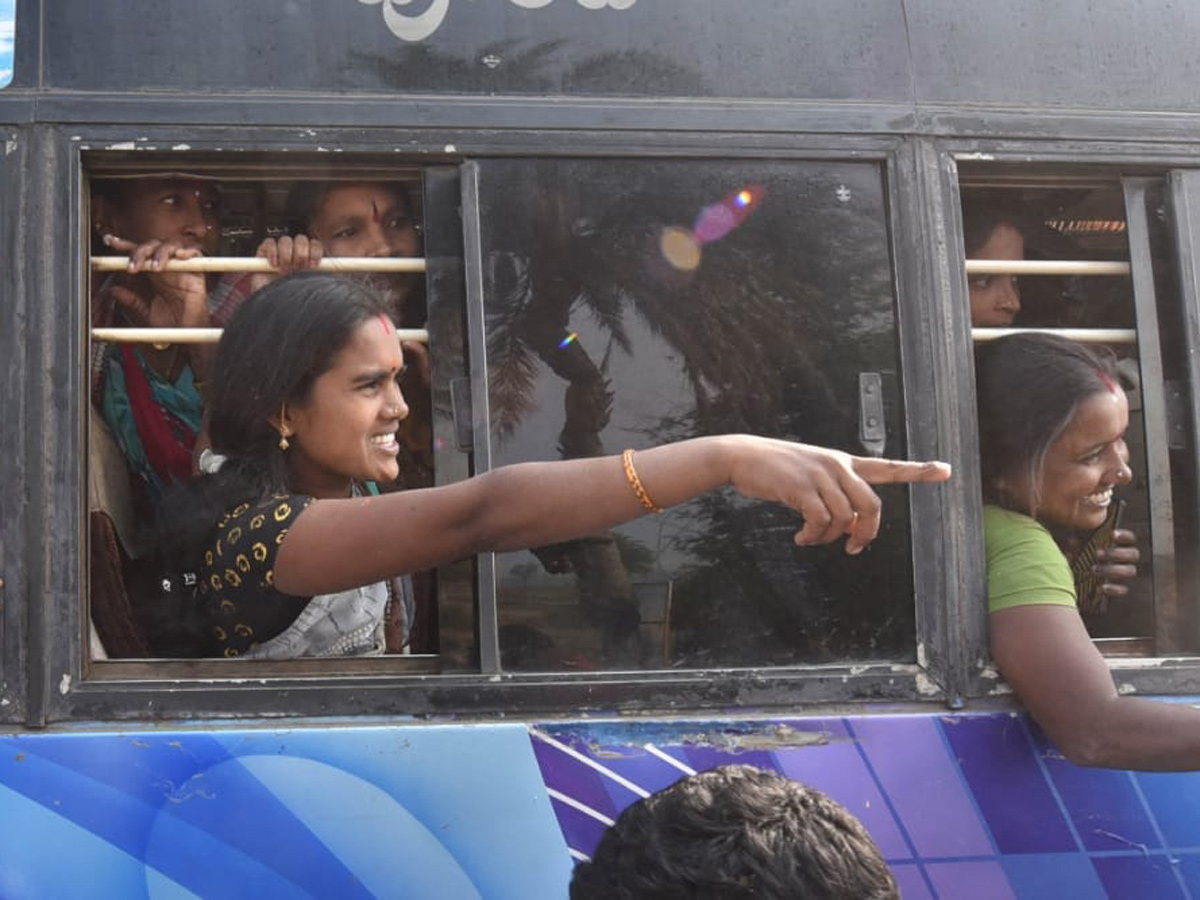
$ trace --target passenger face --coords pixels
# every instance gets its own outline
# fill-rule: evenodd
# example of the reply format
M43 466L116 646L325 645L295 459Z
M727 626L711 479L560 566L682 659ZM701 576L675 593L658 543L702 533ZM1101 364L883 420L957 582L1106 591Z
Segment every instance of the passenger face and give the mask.
M1035 517L1046 524L1074 529L1091 530L1103 523L1113 498L1113 486L1128 484L1132 477L1128 464L1129 454L1124 438L1129 416L1127 399L1120 387L1111 392L1103 390L1090 396L1081 404L1064 432L1048 449L1041 474L1041 499ZM1019 496L1028 496L1025 485L1015 485Z
M96 209L98 230L141 244L150 241L177 242L188 249L197 249L210 254L216 250L218 243L218 194L214 184L199 180L167 178L151 178L132 181L124 188L123 202L112 204L101 201Z
M400 421L409 413L397 381L402 373L402 352L392 323L383 316L363 322L335 358L332 367L315 381L306 404L287 407L284 420L290 430L288 454L294 489L321 498L346 497L352 480L388 482L397 478L399 445L396 436Z
M419 242L410 211L400 195L383 185L374 183L337 185L323 196L312 218L311 233L322 241L328 255L338 257L412 257L418 254Z
M968 280L972 327L1010 327L1020 309L1020 300L1018 284L1015 275L971 275ZM1024 258L1024 242L1021 233L1011 225L1002 222L993 231L983 246L970 254L970 258L992 260L1020 260Z

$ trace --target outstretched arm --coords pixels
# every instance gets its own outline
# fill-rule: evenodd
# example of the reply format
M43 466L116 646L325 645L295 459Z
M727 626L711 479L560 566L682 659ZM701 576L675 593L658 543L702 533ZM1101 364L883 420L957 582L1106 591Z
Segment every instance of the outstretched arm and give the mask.
M990 615L991 653L1000 671L1043 730L1072 762L1081 765L1168 771L1200 769L1200 711L1188 705L1166 703L1119 695L1105 660L1092 643L1077 611L1069 606L1029 605L1000 610Z
M528 463L506 467L447 487L401 492L373 498L316 501L301 515L281 546L274 575L278 589L303 596L345 589L398 573L416 571L479 552L513 550L571 539L611 527L646 513L627 480L620 457L609 456L548 463ZM748 497L784 503L799 512L805 521L795 540L800 545L826 543L847 534L847 553L859 553L879 532L881 505L870 484L943 481L951 472L946 464L868 459L818 447L764 438L739 435L700 438L638 452L633 462L647 493L659 507L673 506L729 483Z

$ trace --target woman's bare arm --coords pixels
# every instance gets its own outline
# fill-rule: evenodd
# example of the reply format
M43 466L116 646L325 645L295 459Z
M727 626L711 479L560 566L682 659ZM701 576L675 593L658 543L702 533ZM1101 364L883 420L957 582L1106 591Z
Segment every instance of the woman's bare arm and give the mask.
M1000 610L990 615L991 653L1000 671L1043 730L1068 759L1080 765L1167 771L1200 769L1200 711L1188 705L1166 703L1119 695L1105 660L1092 643L1077 610L1067 606L1031 605Z
M274 578L279 590L302 596L339 590L482 552L512 550L572 539L611 527L645 513L626 478L620 457L611 456L558 462L516 464L446 487L392 493L379 497L314 502L295 522L279 551ZM798 544L826 543L848 534L846 552L857 553L878 534L881 504L869 484L944 480L950 476L946 464L868 459L801 444L747 436L723 436L696 439L637 452L633 462L652 501L664 509L730 483L748 497L783 503L800 512L805 524L795 537Z

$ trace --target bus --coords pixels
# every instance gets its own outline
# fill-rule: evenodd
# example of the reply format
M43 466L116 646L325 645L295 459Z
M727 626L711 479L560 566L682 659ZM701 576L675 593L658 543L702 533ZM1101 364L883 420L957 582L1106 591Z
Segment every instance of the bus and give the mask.
M0 170L0 714L0 897L565 897L572 870L624 807L689 773L734 761L774 769L830 793L866 824L908 898L1200 897L1200 776L1082 768L1069 762L1025 714L990 662L972 345L996 334L970 324L967 278L987 268L966 259L962 204L994 196L1023 211L1027 260L999 266L1022 277L1021 328L1053 329L1113 347L1130 379L1132 469L1126 523L1138 534L1143 561L1129 596L1086 615L1121 692L1196 703L1200 654L1200 80L1191 51L1200 11L1187 4L1134 0L1115 11L1089 3L818 0L329 0L323 3L0 0L3 152ZM221 263L249 273L261 238L288 233L287 198L305 183L388 183L404 194L421 249L404 274L418 284L424 310L411 335L428 345L427 483L446 484L510 463L612 453L700 434L751 431L883 457L950 460L955 477L939 487L883 489L884 527L868 552L849 559L836 547L796 550L791 513L719 493L578 542L467 559L426 574L421 637L408 653L346 659L198 659L159 653L146 639L147 612L170 591L139 566L144 516L128 495L128 473L91 401L89 374L101 348L149 338L94 330L93 286L122 260L95 244L94 197L106 185L183 176L214 186ZM157 334L164 351L216 335Z

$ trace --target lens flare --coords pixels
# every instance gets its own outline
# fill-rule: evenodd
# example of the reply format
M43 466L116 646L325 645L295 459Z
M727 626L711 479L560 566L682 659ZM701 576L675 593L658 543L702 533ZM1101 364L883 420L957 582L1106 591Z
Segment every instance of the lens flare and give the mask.
M660 237L660 250L664 259L672 266L679 271L692 271L698 267L701 257L701 251L700 244L690 231L680 227L666 227Z
M564 349L570 344L578 338L578 334L575 332L570 332L558 345L558 349Z
M720 201L704 208L699 215L693 228L693 234L700 243L707 243L722 239L742 224L760 205L764 192L762 186L750 185L730 194Z
M761 185L749 185L731 193L719 201L704 207L700 212L691 230L676 226L665 227L660 235L659 246L662 258L678 272L693 272L699 265L702 254L702 245L723 239L738 228L761 204L765 191Z

